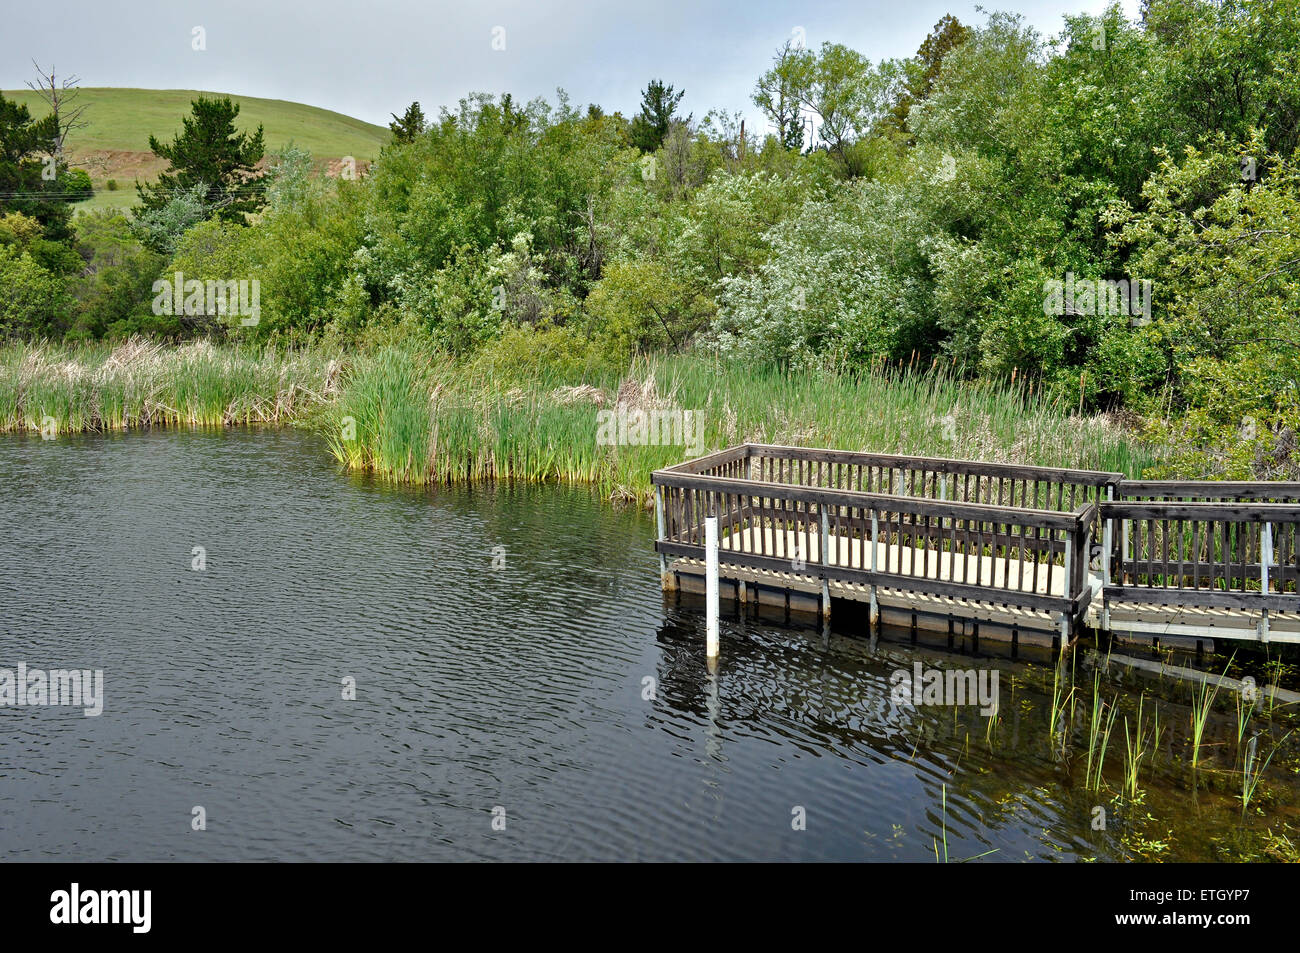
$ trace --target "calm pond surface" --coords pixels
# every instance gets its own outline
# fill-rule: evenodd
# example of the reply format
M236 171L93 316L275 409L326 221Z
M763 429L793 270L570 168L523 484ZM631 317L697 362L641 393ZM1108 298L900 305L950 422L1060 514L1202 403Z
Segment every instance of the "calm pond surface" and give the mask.
M1044 696L1014 683L1023 663L964 659L934 650L735 618L723 622L722 669L712 678L703 663L703 616L662 598L650 514L611 507L586 491L549 486L406 491L340 473L312 434L280 430L0 438L0 666L103 669L105 710L96 718L67 707L0 707L0 856L7 860L933 860L945 830L950 857L1001 860L1120 859L1138 828L1116 820L1103 833L1090 829L1094 801L1051 757ZM1002 669L1004 702L996 740L990 744L976 709L918 709L891 703L889 674L916 661L943 666L993 665ZM1142 808L1171 843L1158 857L1211 860L1238 807L1170 786L1154 789ZM192 830L194 807L204 808L207 830ZM195 546L206 550L206 569L191 569ZM345 678L355 678L356 700L344 699ZM505 830L494 829L494 808L504 808ZM793 829L798 807L806 813L806 830Z

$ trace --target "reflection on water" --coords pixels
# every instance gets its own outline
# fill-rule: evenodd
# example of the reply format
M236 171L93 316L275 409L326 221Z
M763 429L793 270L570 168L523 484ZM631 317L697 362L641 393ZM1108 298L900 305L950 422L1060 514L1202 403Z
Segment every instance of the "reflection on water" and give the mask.
M945 828L950 857L1000 860L1118 858L1120 835L1090 830L1091 801L1064 777L1042 735L1042 696L1014 686L1017 662L981 660L1003 668L1004 709L995 744L975 709L914 709L891 702L889 676L914 664L972 664L910 646L724 618L721 669L711 678L703 662L703 617L662 599L648 515L609 507L580 489L496 487L415 492L339 474L311 435L276 431L165 433L0 441L6 519L0 525L0 664L104 669L104 715L88 719L66 708L0 708L0 847L8 859L250 860L591 859L632 860L803 859L932 861ZM207 830L190 829L195 806L206 812ZM191 570L194 546L205 551L206 569ZM505 830L492 828L496 807L505 808ZM348 678L356 679L356 700L343 698Z

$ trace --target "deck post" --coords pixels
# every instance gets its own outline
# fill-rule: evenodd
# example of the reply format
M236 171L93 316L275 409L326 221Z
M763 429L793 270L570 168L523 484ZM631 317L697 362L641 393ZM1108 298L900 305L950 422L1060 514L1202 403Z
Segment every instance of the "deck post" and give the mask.
M1266 595L1270 592L1269 567L1273 558L1273 550L1271 522L1263 522L1261 529L1260 556L1261 560L1261 592Z
M1122 535L1122 553L1120 570L1119 575L1119 580L1122 585L1124 583L1126 567L1128 565L1130 556L1130 519L1121 519Z
M830 613L830 604L829 585L827 571L829 564L829 529L828 516L824 504L819 505L821 522L820 554L822 567L821 592L821 612L823 620L829 619Z
M1271 522L1264 521L1261 528L1260 554L1261 566L1261 593L1265 596L1270 594L1269 566L1273 558L1273 544ZM1269 609L1265 606L1262 610L1260 629L1262 642L1269 643L1270 623Z
M666 527L665 512L662 486L655 486L655 505L658 541L666 541ZM670 590L674 588L672 576L667 569L667 562L665 554L659 552L659 565L661 577L661 587L665 590Z
M1104 523L1103 536L1103 552L1101 562L1103 587L1100 619L1103 631L1110 632L1109 608L1106 589L1110 584L1110 578L1113 538L1113 517L1108 517ZM1114 501L1114 486L1107 486L1107 501Z
M708 659L716 660L719 653L719 577L718 528L718 517L706 517L705 522L706 579L706 654Z
M1062 637L1062 651L1068 645L1072 624L1072 609L1075 589L1073 575L1073 551L1077 530L1066 530L1064 553L1064 595L1067 602L1067 608L1062 612L1060 621Z

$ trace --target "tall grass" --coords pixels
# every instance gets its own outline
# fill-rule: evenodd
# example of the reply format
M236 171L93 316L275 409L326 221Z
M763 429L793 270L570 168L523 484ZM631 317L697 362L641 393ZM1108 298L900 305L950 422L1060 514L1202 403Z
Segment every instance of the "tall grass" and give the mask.
M1191 703L1191 728L1190 739L1192 747L1192 755L1191 766L1194 772L1198 767L1201 759L1201 749L1205 731L1217 694L1220 683L1217 679L1211 689L1208 676L1202 676L1199 686L1193 689ZM1230 657L1223 673L1225 677L1235 658L1235 651ZM1239 732L1244 733L1244 722L1239 720Z
M203 341L172 348L136 340L118 345L63 346L16 344L0 347L0 432L36 431L52 435L68 432L125 430L133 427L190 425L209 426L293 421L334 398L340 366L322 352L218 347Z
M1049 731L1053 741L1055 755L1060 759L1064 759L1071 732L1072 716L1067 720L1066 711L1068 705L1073 712L1072 703L1074 688L1072 681L1068 692L1065 691L1062 679L1063 660L1059 660L1054 668L1053 690L1051 702Z
M1199 688L1193 692L1191 720L1192 766L1193 771L1198 767L1200 762L1201 746L1205 728L1217 690L1217 683L1213 691L1209 688L1207 680L1203 678Z
M699 453L747 441L1105 469L1137 475L1152 461L1115 422L1104 417L1076 418L1057 406L1040 403L1021 388L959 381L939 371L919 375L881 368L853 373L825 369L797 373L691 355L638 360L622 371L605 371L578 377L543 372L517 376L498 366L451 366L409 351L388 348L356 358L345 375L341 399L330 406L323 425L337 459L395 480L420 483L496 478L593 483L612 495L634 498L648 494L650 472ZM600 411L689 411L700 423L698 447L630 444L608 446L597 443Z
M1136 476L1153 461L1116 422L1105 417L1077 417L1020 386L962 381L941 370L918 373L882 367L852 372L827 368L796 372L690 354L634 360L627 366L577 370L559 363L481 360L457 364L413 346L388 345L341 357L320 346L288 351L193 343L175 348L134 341L119 346L16 345L0 346L0 432L118 430L139 426L309 421L321 431L332 454L347 467L409 484L504 479L593 483L610 496L645 499L652 471L709 450L747 441L1115 470ZM699 439L610 445L598 441L600 412L690 411Z

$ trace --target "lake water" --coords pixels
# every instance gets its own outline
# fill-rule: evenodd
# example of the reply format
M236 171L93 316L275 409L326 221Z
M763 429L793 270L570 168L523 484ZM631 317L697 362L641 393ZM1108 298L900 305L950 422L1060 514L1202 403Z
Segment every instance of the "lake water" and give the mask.
M917 709L891 703L889 676L913 664L973 665L924 649L735 618L723 621L722 668L711 677L703 661L703 616L665 600L659 587L651 514L609 506L585 491L551 486L402 490L340 473L313 435L279 429L0 439L0 667L103 669L105 688L102 716L66 707L0 707L0 853L7 860L933 860L945 833L951 858L1072 860L1121 856L1122 827L1090 829L1091 796L1062 776L1041 731L1043 697L1023 687L1004 701L998 743L989 744L976 709ZM1211 851L1189 835L1176 856L1195 860ZM1018 663L995 661L1003 670L1005 696ZM195 807L202 807L207 829L193 830ZM191 568L201 546L206 568Z

